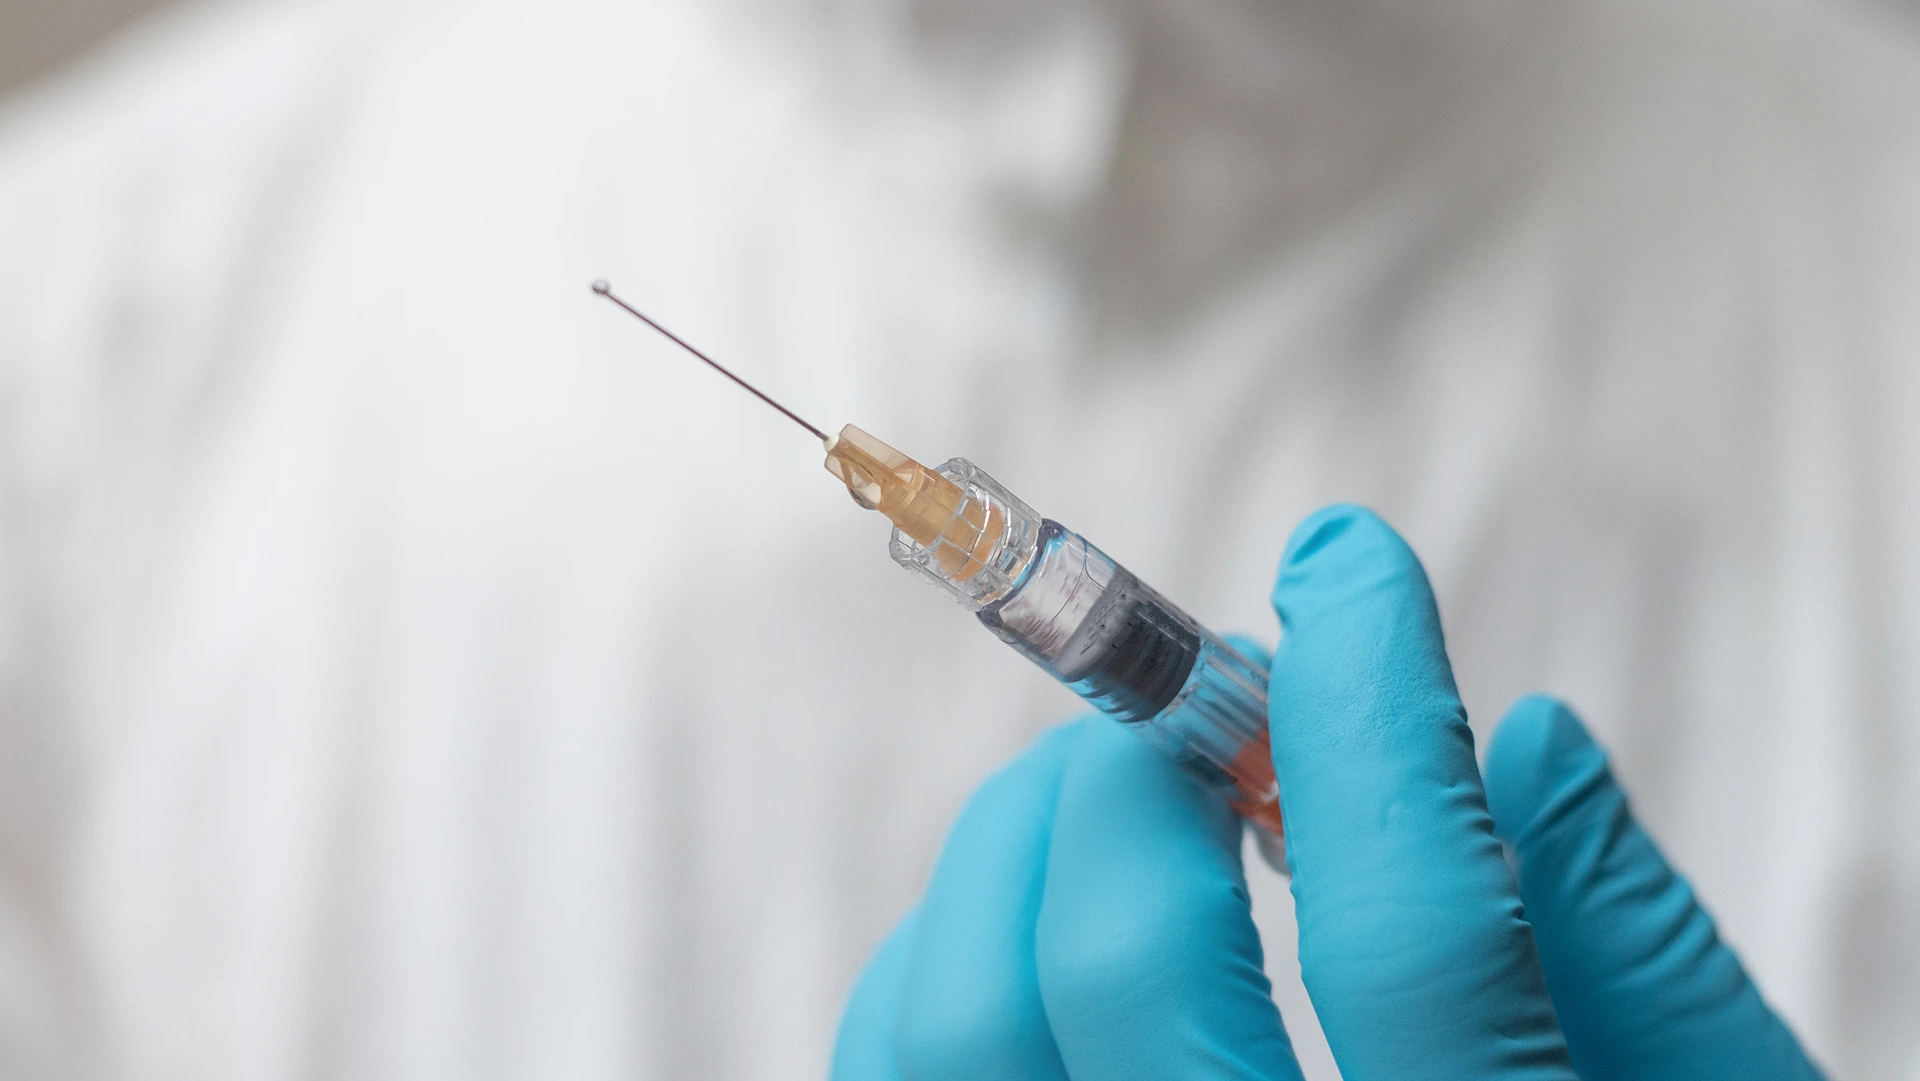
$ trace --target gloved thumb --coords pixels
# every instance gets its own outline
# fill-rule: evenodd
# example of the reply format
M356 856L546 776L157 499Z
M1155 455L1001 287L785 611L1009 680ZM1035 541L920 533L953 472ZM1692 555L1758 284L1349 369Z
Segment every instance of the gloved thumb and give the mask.
M1577 1071L1583 1079L1817 1081L1820 1074L1760 994L1683 877L1676 874L1632 815L1602 751L1567 707L1547 697L1530 697L1515 704L1492 737L1483 774L1497 832L1515 852L1524 911L1531 924L1550 992Z

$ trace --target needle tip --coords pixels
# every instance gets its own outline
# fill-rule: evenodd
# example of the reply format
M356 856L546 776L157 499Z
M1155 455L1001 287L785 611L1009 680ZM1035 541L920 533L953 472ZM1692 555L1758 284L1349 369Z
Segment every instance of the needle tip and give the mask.
M605 279L596 279L591 284L591 288L594 293L604 296L608 295L611 290L611 284Z

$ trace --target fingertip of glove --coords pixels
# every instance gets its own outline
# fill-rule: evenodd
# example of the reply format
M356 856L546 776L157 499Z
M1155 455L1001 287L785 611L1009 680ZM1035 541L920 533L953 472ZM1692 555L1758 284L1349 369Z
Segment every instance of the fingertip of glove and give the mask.
M1015 759L999 769L989 783L1003 776L1018 776L1035 770L1056 774L1062 769L1091 717L1085 716L1044 729Z
M1051 865L1066 860L1092 861L1081 877L1122 873L1145 859L1164 867L1179 865L1187 868L1175 878L1207 879L1229 865L1237 872L1242 824L1226 805L1149 743L1109 717L1087 721L1068 762L1055 812Z
M1089 713L1050 727L1042 731L1023 754L1047 757L1067 754L1090 720L1097 719L1097 715Z
M1085 718L1052 727L1042 733L1018 756L995 771L975 791L960 812L948 841L950 848L961 834L963 825L970 823L976 832L984 821L997 824L986 828L990 833L1005 829L1021 831L1019 824L1038 814L1044 816L1043 807L1049 807L1068 762L1087 725Z
M1326 549L1347 539L1349 543L1376 544L1383 541L1401 549L1407 547L1395 531L1369 508L1355 504L1335 504L1323 508L1304 519L1291 536L1285 548L1282 560L1282 568L1289 568L1309 562Z
M1131 810L1156 808L1148 813L1158 818L1182 812L1224 822L1237 832L1240 821L1224 809L1200 784L1127 726L1108 717L1096 715L1081 723L1076 741L1071 748L1071 768L1076 774L1076 791L1081 799L1097 803L1122 805Z
M1541 822L1567 788L1590 778L1595 770L1606 770L1606 756L1579 719L1563 702L1546 695L1530 695L1516 702L1497 727L1488 746L1484 774L1488 803L1499 835L1511 841Z
M1352 504L1335 504L1312 514L1297 527L1286 546L1271 600L1286 624L1290 609L1310 609L1382 583L1403 581L1409 574L1418 575L1424 585L1424 572L1410 546L1392 527L1369 508Z

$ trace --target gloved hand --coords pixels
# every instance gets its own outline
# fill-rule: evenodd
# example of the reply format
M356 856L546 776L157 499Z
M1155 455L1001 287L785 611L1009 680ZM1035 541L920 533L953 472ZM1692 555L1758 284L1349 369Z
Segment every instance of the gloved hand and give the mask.
M1309 518L1290 541L1273 599L1286 632L1272 662L1271 727L1288 837L1304 981L1346 1081L1494 1079L1733 1079L1813 1081L1819 1076L1715 934L1710 920L1633 820L1600 752L1566 710L1543 698L1522 701L1494 737L1484 791L1424 571L1399 537L1367 511L1337 506ZM1228 810L1114 722L1095 717L1053 731L982 787L956 822L922 903L882 946L856 988L844 1019L833 1068L840 1081L1300 1077L1265 977L1239 859L1240 826ZM1517 854L1518 883L1496 839L1495 819Z

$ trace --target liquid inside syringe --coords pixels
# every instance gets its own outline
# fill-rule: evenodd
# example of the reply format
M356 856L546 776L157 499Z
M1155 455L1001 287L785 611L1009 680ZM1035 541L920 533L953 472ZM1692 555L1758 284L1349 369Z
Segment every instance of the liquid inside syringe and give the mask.
M1224 798L1253 824L1268 862L1284 870L1283 828L1267 728L1267 673L1077 534L1038 513L970 462L957 457L932 470L851 424L828 436L613 295L603 281L593 287L823 440L827 467L862 507L880 512L895 525L889 551L896 562L968 608L992 632L1104 713L1125 725Z

